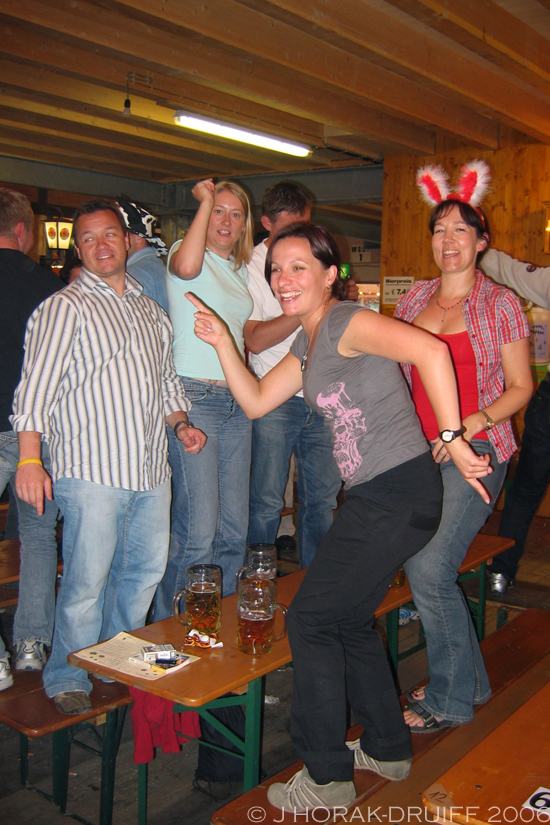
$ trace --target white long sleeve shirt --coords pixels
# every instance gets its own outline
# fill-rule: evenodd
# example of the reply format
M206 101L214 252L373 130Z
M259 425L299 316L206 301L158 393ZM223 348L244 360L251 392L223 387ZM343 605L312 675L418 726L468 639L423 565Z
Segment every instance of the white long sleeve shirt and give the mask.
M533 264L519 261L500 251L490 249L483 257L480 264L485 273L497 282L512 288L522 297L545 309L550 310L550 267L539 267Z

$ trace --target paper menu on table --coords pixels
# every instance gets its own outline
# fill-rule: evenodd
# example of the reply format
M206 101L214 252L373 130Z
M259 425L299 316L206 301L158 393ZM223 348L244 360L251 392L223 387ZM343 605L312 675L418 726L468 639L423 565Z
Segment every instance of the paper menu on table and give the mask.
M186 661L177 667L163 671L153 670L142 661L137 660L143 646L147 646L151 642L136 637L125 632L121 632L113 638L77 652L73 655L84 661L95 663L119 672L148 680L155 680L164 677L186 665L199 660L200 657L189 654L181 654L187 657Z

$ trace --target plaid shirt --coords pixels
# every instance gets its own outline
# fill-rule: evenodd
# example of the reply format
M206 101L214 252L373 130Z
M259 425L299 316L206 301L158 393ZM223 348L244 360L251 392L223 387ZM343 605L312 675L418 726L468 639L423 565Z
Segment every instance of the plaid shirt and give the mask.
M495 284L477 270L477 279L470 294L463 302L463 313L467 331L476 358L479 408L483 409L498 399L505 390L503 369L501 363L500 346L529 336L529 326L518 299L510 290ZM394 317L412 324L418 314L425 309L429 300L440 284L440 278L429 281L419 281L398 301ZM500 463L510 458L517 448L510 419L493 427L487 434ZM402 367L410 387L411 383L411 366L403 363Z

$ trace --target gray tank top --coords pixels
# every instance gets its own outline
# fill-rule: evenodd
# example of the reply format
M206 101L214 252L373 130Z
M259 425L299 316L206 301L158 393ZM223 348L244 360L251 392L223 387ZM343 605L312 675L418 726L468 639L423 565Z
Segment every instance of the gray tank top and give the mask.
M322 321L314 348L308 357L307 368L304 372L304 397L309 406L324 417L332 433L334 455L346 488L362 483L427 451L429 447L421 429L408 388L398 363L378 356L365 354L352 358L342 356L338 351L338 343L355 312L372 312L350 302L342 302L332 307ZM307 349L307 336L302 329L289 350L302 362Z

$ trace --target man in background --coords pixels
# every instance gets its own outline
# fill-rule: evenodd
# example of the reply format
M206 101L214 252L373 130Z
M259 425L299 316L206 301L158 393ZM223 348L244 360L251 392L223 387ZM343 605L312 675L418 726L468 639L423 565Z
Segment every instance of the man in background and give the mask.
M58 278L50 271L39 266L27 255L33 244L34 215L29 201L24 195L14 190L0 189L0 289L2 296L0 303L0 475L0 493L14 481L19 457L18 441L9 421L14 391L19 381L24 354L23 345L27 319L42 301L63 287ZM18 513L21 564L20 568L19 599L14 622L15 670L41 670L46 660L45 647L51 645L55 605L55 586L57 566L56 526L58 509L54 501L48 501L43 515L39 516L33 507L16 497L15 502ZM0 691L13 684L7 652L0 638ZM48 443L43 441L37 448L44 466L50 470Z
M308 567L322 539L332 523L341 481L333 455L330 434L322 419L306 403L301 392L270 413L253 422L252 455L248 543L274 543L284 503L283 497L288 475L290 456L294 453L298 474L298 546L301 567ZM298 184L291 182L280 182L268 188L262 198L262 224L270 235L255 247L249 270L249 291L255 304L252 313L244 328L245 343L250 353L248 362L259 379L286 356L300 326L296 318L285 316L265 277L265 262L268 249L278 232L288 224L310 221L312 196ZM354 282L349 282L348 299L355 300L358 294Z
M528 404L524 419L524 428L518 462L513 480L506 494L498 535L513 538L516 544L495 557L489 568L490 591L494 595L502 595L513 585L532 520L544 496L550 480L550 375L548 372ZM550 310L550 267L538 267L532 264L520 262L500 251L490 249L484 256L481 264L486 274L496 281L513 289L520 295L546 310Z
M130 246L125 270L143 286L143 294L153 299L168 313L168 304L166 282L166 270L161 258L166 255L168 251L165 244L156 232L157 218L146 210L134 203L118 198L118 204L129 232Z

